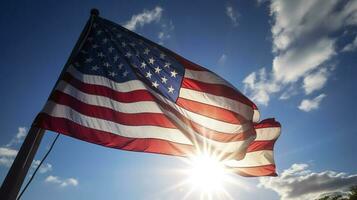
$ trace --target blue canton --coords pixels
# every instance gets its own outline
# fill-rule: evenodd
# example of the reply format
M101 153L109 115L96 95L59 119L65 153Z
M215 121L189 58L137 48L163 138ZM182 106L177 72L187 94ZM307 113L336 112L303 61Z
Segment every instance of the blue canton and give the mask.
M71 65L83 73L87 74L103 76L116 82L121 83L133 80L141 80L149 87L175 103L178 97L181 84L184 74L184 67L164 48L110 21L97 17L94 21L88 35L76 57L71 61Z

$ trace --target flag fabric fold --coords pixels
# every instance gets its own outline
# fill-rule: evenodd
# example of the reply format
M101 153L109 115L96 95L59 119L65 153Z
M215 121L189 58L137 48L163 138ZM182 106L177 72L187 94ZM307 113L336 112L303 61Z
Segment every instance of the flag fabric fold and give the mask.
M139 35L96 15L85 37L59 79L46 104L35 120L35 126L70 136L78 139L112 148L133 151L182 156L189 156L204 150L218 154L224 161L226 166L243 176L276 176L273 154L273 146L280 133L280 124L273 119L269 119L259 122L259 112L256 105L232 85L214 73Z

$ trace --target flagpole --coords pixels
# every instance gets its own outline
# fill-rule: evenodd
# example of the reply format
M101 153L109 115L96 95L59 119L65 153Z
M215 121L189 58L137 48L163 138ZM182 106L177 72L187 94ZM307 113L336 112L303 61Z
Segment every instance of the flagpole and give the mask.
M34 157L37 151L41 141L45 132L45 129L37 128L35 121L31 127L10 169L1 186L0 191L0 200L15 200L18 195L24 180L30 167ZM99 15L99 11L96 9L92 9L90 13L90 19L87 23L78 40L66 64L60 76L62 76L63 73L68 66L73 57L77 54L79 50L82 45L84 40L87 36L88 32L91 27L94 18Z

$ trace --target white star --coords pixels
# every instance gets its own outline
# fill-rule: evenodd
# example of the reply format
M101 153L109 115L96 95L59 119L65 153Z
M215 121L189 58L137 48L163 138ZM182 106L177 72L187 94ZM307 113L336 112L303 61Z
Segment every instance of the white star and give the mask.
M94 60L90 57L86 59L85 62L88 63L92 62Z
M98 54L98 58L99 57L103 58L104 56L105 55L101 52L99 52Z
M126 70L123 72L123 77L126 77L127 76L129 72Z
M166 55L162 53L160 53L160 58L163 59L164 59Z
M146 63L144 62L141 63L141 68L145 68L146 67Z
M144 51L144 54L148 55L150 51L147 47Z
M121 62L118 66L119 69L122 69L123 65Z
M167 62L166 62L164 66L165 68L169 68L171 65L171 63Z
M126 57L130 58L132 55L130 52L127 52L125 56Z
M168 90L169 93L173 93L174 91L174 89L171 85L168 89Z
M108 48L109 52L111 53L114 49L112 46Z
M149 60L150 65L151 64L154 64L155 60L151 57Z
M94 67L93 65L91 69L94 71L97 71L99 68L96 64Z
M159 74L162 69L158 66L155 68L153 69L155 69L155 73L158 73Z
M164 77L161 78L163 84L164 82L166 84L168 79L164 76Z
M147 79L148 78L151 78L152 75L150 71L149 70L146 74Z
M107 62L105 62L104 65L106 67L110 67L111 65Z
M104 38L102 42L104 43L104 44L108 42L108 39L106 38Z
M124 46L128 45L124 42L120 43L122 44L122 47L126 47Z
M172 72L171 70L171 77L176 77L177 73L174 69Z
M156 88L160 85L157 83L157 81L153 82L152 81L152 86Z
M115 63L119 58L119 57L120 56L116 55L113 57Z
M117 74L114 72L109 72L109 75L113 77L115 77Z

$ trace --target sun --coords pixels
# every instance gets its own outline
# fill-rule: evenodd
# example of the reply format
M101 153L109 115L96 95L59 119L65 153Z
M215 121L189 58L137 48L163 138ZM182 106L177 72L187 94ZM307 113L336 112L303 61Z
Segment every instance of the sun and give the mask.
M186 161L189 167L185 170L184 170L187 177L185 183L191 187L191 191L189 193L195 191L200 193L201 199L230 199L227 191L225 190L224 185L225 183L230 182L231 179L230 174L218 157L208 153L203 153L198 155L192 156Z
M226 174L225 170L223 166L218 159L206 154L193 157L190 162L191 168L188 169L188 182L194 187L204 192L211 192L221 188Z

